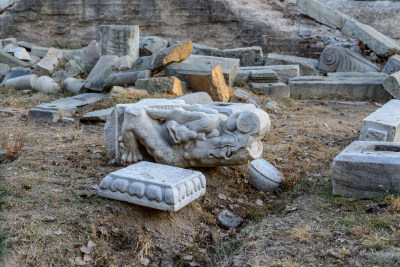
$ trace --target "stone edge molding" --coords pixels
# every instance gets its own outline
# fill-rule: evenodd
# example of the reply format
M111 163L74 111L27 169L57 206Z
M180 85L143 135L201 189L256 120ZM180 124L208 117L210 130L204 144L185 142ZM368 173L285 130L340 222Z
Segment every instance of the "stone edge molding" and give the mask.
M126 168L109 174L101 181L98 191L99 196L127 202L165 211L177 211L199 197L205 194L206 182L205 176L200 172L147 162L142 162L132 165ZM165 169L175 169L185 173L186 177L174 183L162 183L139 177L135 177L136 174L143 175L143 171L137 171L142 166L149 168L149 173L155 168L161 167ZM133 176L120 175L121 170L129 170Z

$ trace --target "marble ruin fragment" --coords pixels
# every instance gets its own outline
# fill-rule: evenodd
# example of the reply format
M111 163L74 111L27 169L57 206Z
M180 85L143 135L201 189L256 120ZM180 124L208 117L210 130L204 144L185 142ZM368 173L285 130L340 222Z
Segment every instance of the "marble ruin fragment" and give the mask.
M139 26L135 25L99 25L100 41L100 51L101 55L115 55L120 57L122 56L129 55L135 62L139 57Z
M268 114L251 104L217 103L210 103L202 105L187 105L181 100L146 99L134 104L121 104L116 106L105 126L105 139L112 161L118 164L123 162L132 163L147 158L154 160L158 163L180 167L210 167L224 165L238 165L261 156L263 149L261 141L270 128L270 120Z
M168 211L177 211L205 193L206 179L201 172L178 168L144 161L111 173L103 179L99 186L98 194L103 197L124 201L156 209Z
M400 71L400 56L398 55L392 55L388 60L382 71L383 72L390 75L396 72Z

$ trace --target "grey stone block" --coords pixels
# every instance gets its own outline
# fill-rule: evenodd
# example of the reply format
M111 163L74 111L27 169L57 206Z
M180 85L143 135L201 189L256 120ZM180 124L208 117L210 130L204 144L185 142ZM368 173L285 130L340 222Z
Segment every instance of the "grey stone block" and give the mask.
M209 103L213 102L209 94L205 92L196 92L198 93L193 93L181 96L175 99L177 100L181 100L185 101L186 104L191 104L189 105L196 104L200 104Z
M182 95L183 92L186 91L186 83L183 82L181 86L181 82L178 78L174 77L156 77L158 78L153 78L141 79L137 80L135 84L135 87L139 89L144 89L149 92L156 93L156 92L167 93L177 95Z
M82 54L81 61L83 64L88 64L92 65L96 64L100 57L100 49L98 44L96 40L93 40L89 45L82 50Z
M255 69L250 71L250 80L254 83L274 83L279 82L279 77L275 71L268 69Z
M338 96L347 97L354 100L361 100L372 99L376 100L389 99L391 98L390 94L383 88L383 82L386 77L341 77L343 78L330 77L302 76L304 77L300 77L289 79L290 96L294 98L319 97Z
M334 72L332 73L327 73L327 76L330 77L342 78L351 77L355 78L360 77L382 77L386 78L389 76L385 73L375 72Z
M356 198L369 198L391 194L396 194L400 193L400 178L399 174L400 164L400 143L382 142L370 142L356 141L351 144L334 159L332 168L333 172L333 194L346 196Z
M282 98L286 98L290 97L290 89L286 84L279 82L277 83L251 83L251 85L250 90L255 93L260 94L267 95L271 97Z
M288 84L288 80L291 78L298 77L300 74L300 70L299 65L269 65L267 66L263 66L243 67L239 67L238 75L243 75L240 77L244 78L251 73L252 70L269 70L273 71L278 75L280 82L282 82L286 84ZM237 80L236 78L235 81Z
M229 229L233 227L238 227L243 221L243 219L239 216L226 209L223 209L217 216L218 221L221 227L226 228L224 229Z
M55 93L61 91L61 87L60 86L55 80L48 76L40 76L35 82L34 89L40 92L49 93Z
M315 68L315 62L311 61L310 60L310 59L299 57L286 55L282 55L274 53L269 53L267 56L265 64L266 66L273 65L299 65L300 71L300 75L303 76L317 76L319 75L319 71Z
M95 66L90 73L87 78L87 82L85 83L85 87L88 89L96 91L103 91L106 84L106 79L117 70L115 63L119 60L118 56L108 55L109 56L105 55L106 56L101 56Z
M11 67L31 67L31 65L30 64L23 61L12 56L7 53L0 51L0 62L4 63L10 66Z
M250 104L252 104L256 106L257 107L259 107L259 104L255 97L252 96L252 95L245 91L241 89L236 89L234 92L234 96L238 99L242 101L244 101Z
M394 55L389 58L382 71L383 72L390 75L396 72L400 71L400 55Z
M78 94L83 93L84 89L85 81L86 80L73 78L72 77L64 80L63 84L65 89L66 90L71 93L76 94Z
M120 72L112 74L105 80L104 85L105 83L104 88L107 89L111 88L114 86L134 86L137 80L149 78L151 75L151 71L145 70L143 71L130 71Z
M361 132L360 141L375 141L396 142L400 142L400 100L391 100L376 111L371 114L362 121L362 127Z
M18 90L20 90L31 89L35 87L35 83L38 77L36 74L32 74L30 75L20 76L15 78L9 79L5 82L5 87L6 89L10 89L12 88Z
M254 46L250 47L247 47L230 49L226 49L215 53L218 53L220 57L235 58L240 59L240 66L259 66L263 65L263 61L264 63L262 48L259 46Z
M200 172L169 166L147 162L141 162L111 173L103 179L99 186L98 195L104 197L124 201L131 203L156 209L168 211L177 211L201 196L205 193L206 181L205 177Z
M139 43L139 52L140 56L150 56L159 52L165 49L169 46L169 40L156 36L144 36L146 37L141 37Z
M50 76L53 72L58 66L59 65L59 61L63 58L63 53L58 49L51 48L43 59L38 63L37 62L36 68L39 72L39 76Z
M120 57L122 56L129 55L135 62L139 57L139 26L133 25L99 25L100 39L100 52L102 56L107 55L115 55Z
M97 110L87 113L83 116L80 118L80 122L106 122L110 116L114 108L114 107L106 109L98 110Z
M389 76L384 80L383 85L386 91L392 96L397 99L400 99L400 71L394 73Z

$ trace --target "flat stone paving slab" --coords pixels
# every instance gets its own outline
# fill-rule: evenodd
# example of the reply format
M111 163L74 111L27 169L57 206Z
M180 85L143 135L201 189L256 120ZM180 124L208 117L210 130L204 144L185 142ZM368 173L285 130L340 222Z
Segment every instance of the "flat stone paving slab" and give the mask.
M333 164L333 194L357 198L369 198L391 194L396 194L400 193L400 177L399 173L400 167L400 143L355 141L351 144L334 159Z
M93 112L89 112L80 118L80 121L83 122L106 122L114 109L114 107L106 109L91 111Z
M203 195L204 195L206 186L206 179L201 172L143 161L111 173L103 179L99 186L98 195L104 197L124 201L135 204L161 210L170 211L177 211L191 202Z
M400 142L400 100L391 100L376 111L371 114L363 120L361 132L360 141L377 141L396 142Z

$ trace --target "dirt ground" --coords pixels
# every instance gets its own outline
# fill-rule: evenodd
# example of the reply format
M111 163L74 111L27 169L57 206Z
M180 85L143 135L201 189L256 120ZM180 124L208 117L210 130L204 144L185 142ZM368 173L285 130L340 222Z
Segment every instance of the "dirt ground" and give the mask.
M358 139L362 119L379 107L379 103L342 104L335 102L276 100L278 108L269 112L273 126L270 133L265 137L263 157L277 167L286 178L277 194L268 194L257 191L248 184L245 166L196 169L204 173L207 179L207 192L203 197L175 213L159 211L127 203L101 198L96 195L97 185L107 174L120 168L108 164L107 150L103 140L103 124L58 123L49 125L30 121L27 115L28 109L40 103L61 97L56 95L10 93L0 92L0 109L19 110L15 117L0 113L0 146L5 147L23 142L22 154L15 161L0 164L1 210L1 239L2 265L7 266L72 266L85 262L86 266L347 266L398 266L400 262L400 202L394 195L371 200L358 200L332 196L331 167L332 159L351 142ZM244 218L243 224L237 229L225 230L218 226L216 215L225 207ZM260 97L260 102L265 103L271 99Z

